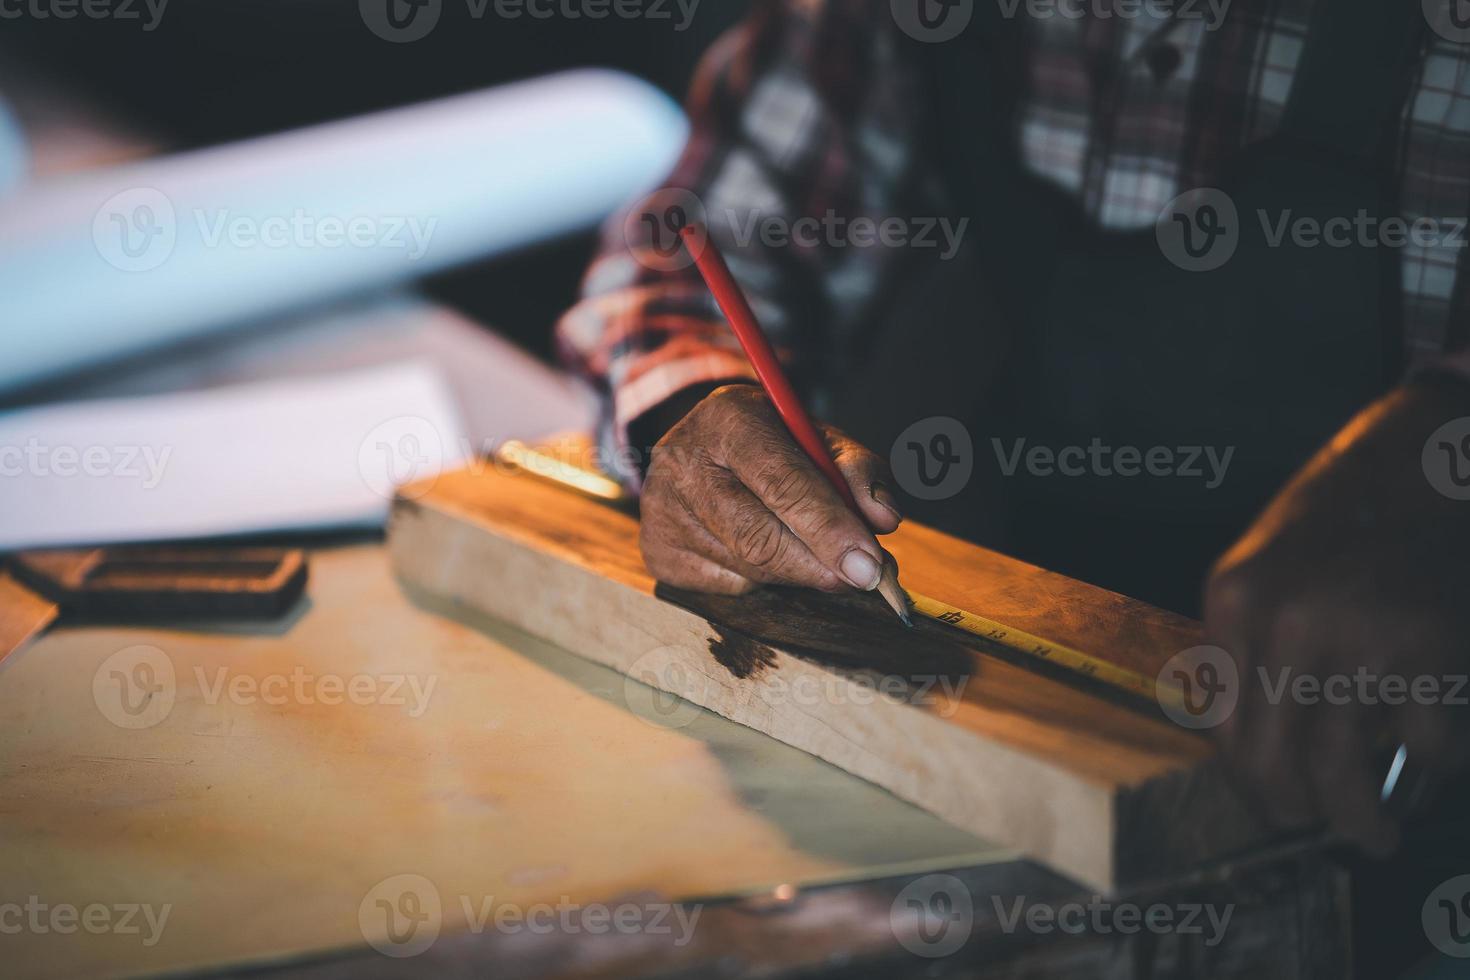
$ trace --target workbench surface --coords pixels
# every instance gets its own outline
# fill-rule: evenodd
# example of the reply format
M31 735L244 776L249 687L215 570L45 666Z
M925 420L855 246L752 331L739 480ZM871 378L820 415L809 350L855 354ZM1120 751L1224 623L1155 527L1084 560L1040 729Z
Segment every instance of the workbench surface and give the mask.
M366 543L315 552L307 600L285 624L176 628L60 627L0 664L0 902L45 906L40 925L4 937L7 976L42 978L207 969L253 961L281 961L381 940L388 923L378 901L409 911L437 897L436 927L447 937L491 907L701 898L1013 860L1013 856L795 749L494 623L464 622L414 603L392 579L381 546ZM104 905L114 927L94 932L50 911Z

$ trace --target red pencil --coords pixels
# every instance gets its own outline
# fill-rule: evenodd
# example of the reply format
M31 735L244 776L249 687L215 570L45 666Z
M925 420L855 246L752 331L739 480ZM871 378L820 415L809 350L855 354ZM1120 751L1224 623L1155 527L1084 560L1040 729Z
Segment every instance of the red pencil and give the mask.
M702 276L732 328L765 391L797 443L827 478L848 506L860 518L864 517L847 482L833 460L825 440L806 411L785 373L775 352L713 241L694 225L681 228L680 233ZM878 591L904 622L911 626L907 597L898 584L896 570L892 562L886 562Z

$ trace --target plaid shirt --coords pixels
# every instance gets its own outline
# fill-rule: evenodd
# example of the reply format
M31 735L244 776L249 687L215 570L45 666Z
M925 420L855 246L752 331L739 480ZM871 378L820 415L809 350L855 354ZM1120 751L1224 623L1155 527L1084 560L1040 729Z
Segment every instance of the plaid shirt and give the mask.
M1073 196L1104 229L1150 227L1173 197L1191 188L1215 186L1243 148L1271 135L1281 121L1315 0L1237 0L1217 24L1204 17L1030 17L1026 24L1018 146L1025 166ZM941 182L912 107L924 104L924 78L886 0L759 0L753 14L707 53L689 99L693 134L667 186L689 189L711 216L782 215L789 219L863 215L877 224L896 215L943 214ZM604 249L585 277L583 297L557 324L559 345L568 362L605 394L604 438L626 446L628 423L686 386L749 376L750 370L694 268L668 268L632 221L609 226ZM741 236L742 219L710 221L711 232L778 348L795 363L863 317L894 276L900 247L831 248ZM1450 233L1470 202L1470 47L1427 29L1403 110L1398 151L1402 218L1433 217ZM1405 352L1415 365L1459 346L1469 277L1458 275L1464 236L1445 235L1444 244L1402 246Z

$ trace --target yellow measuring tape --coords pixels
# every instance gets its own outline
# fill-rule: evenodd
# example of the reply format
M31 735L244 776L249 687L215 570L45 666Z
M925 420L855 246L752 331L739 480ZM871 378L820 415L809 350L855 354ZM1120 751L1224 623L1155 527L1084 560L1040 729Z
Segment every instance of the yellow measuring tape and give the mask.
M1160 686L1155 678L1141 674L1071 647L1045 639L1025 631L950 605L910 590L908 594L916 612L1013 651L1042 660L1148 699L1168 699L1172 702L1182 703L1179 689L1171 685Z

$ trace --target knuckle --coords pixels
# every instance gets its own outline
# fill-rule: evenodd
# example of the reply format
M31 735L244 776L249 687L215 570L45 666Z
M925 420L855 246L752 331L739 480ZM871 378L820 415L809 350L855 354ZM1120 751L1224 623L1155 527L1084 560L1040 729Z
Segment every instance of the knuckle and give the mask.
M866 481L876 475L879 469L879 461L873 454L860 447L849 445L839 449L835 458L840 469L858 476Z
M803 535L810 543L814 551L821 553L847 551L848 537L847 529L848 519L844 512L817 505L803 505L792 518L803 530Z
M682 448L677 456L686 472L692 473L709 474L723 469L719 464L714 453L704 443Z
M772 466L762 471L756 478L758 494L772 509L782 512L791 511L801 506L809 496L808 481L805 474L797 467L784 461L780 465Z
M749 401L757 394L751 385L740 383L731 383L722 385L714 390L706 400L711 404L736 404Z
M758 411L762 395L749 385L731 384L717 389L700 404L705 410L706 420L723 424L741 421L752 413Z
M784 527L778 522L750 507L737 521L732 531L734 550L742 560L757 568L767 568L778 563L786 549Z
M761 389L746 385L741 386L736 397L732 402L743 423L754 431L765 429L785 433L785 425L774 405Z

